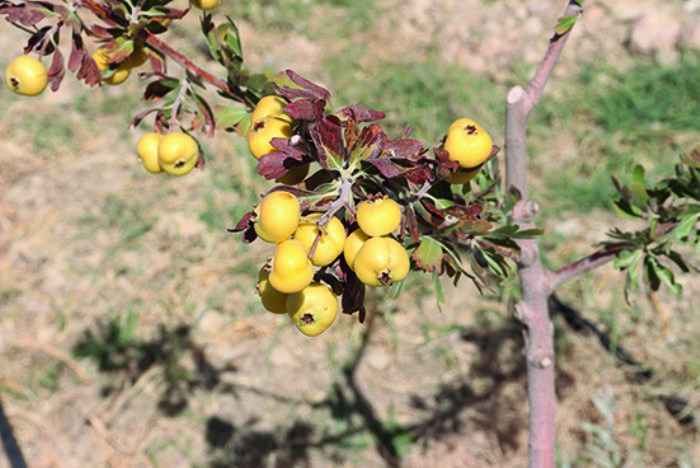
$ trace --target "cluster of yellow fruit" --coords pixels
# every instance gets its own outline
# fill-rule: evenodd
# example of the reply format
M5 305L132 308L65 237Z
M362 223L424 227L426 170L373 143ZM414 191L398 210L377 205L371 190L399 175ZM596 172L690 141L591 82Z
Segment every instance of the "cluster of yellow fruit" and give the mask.
M247 140L250 153L257 159L267 154L278 151L271 144L272 138L289 138L293 136L292 118L281 110L288 104L280 96L269 95L260 99L251 115L251 123L247 136ZM299 184L309 173L309 164L305 164L294 167L276 181L288 185Z
M131 54L116 66L110 66L109 58L105 51L104 47L100 47L96 49L92 56L100 71L103 71L103 82L112 85L119 85L128 79L131 73L132 69L137 68L144 64L149 59L144 50L143 44L139 41L135 41L133 50ZM106 69L110 71L105 72Z
M481 126L471 119L467 118L460 118L451 124L448 129L444 144L444 149L450 154L450 160L459 162L460 169L450 177L449 182L453 184L464 184L472 180L477 174L486 160L488 159L491 153L493 145L491 137Z
M331 288L324 284L313 282L316 267L331 265L342 254L350 267L364 284L374 286L385 286L403 280L408 273L410 266L409 256L401 244L388 235L400 226L401 211L397 203L389 198L380 198L361 202L357 209L357 220L360 227L348 236L341 220L333 215L324 227L317 224L322 215L316 212L302 217L300 203L296 196L286 191L276 191L268 194L255 209L254 228L257 235L264 241L277 244L272 259L260 270L257 287L263 307L273 313L289 315L299 330L307 336L315 336L326 330L334 321L338 311L338 301Z
M12 60L6 69L5 78L5 82L9 89L18 94L29 96L36 96L42 93L46 88L48 81L47 73L46 69L38 59L29 55L21 55Z
M190 172L196 165L199 155L199 147L197 141L190 135L180 132L174 132L164 135L154 132L150 132L143 135L138 141L136 151L144 166L150 173L159 173L164 171L174 176L182 176Z

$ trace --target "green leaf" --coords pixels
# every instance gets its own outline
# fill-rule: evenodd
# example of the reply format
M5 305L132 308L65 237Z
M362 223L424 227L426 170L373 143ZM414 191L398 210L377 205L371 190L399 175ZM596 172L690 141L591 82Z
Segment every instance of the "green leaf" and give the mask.
M680 214L681 220L674 230L675 238L678 242L686 242L694 226L700 217L700 213L697 205L691 205L681 216Z
M444 253L441 245L438 241L428 236L422 238L420 245L415 249L411 255L411 257L419 268L425 271L441 273L442 271L442 264Z
M556 35L563 35L567 33L575 24L578 20L581 14L577 14L572 16L568 16L560 18L555 28Z
M637 220L641 218L641 213L638 208L632 205L625 199L620 199L613 202L613 209L618 215L624 219L629 220Z
M675 282L675 278L672 271L666 267L659 263L654 258L654 267L656 275L666 287L674 293L674 294L679 295L682 293L682 285Z
M642 254L642 250L637 250L633 251L623 251L615 258L613 262L613 266L617 269L623 270L628 269L634 264L638 262Z
M436 298L438 303L438 307L445 302L445 298L440 279L440 275L437 271L433 271L433 277L435 286L435 290Z
M243 118L247 116L247 111L243 108L230 106L232 107L224 107L220 109L216 112L216 119L219 124L226 126L233 126L239 123Z

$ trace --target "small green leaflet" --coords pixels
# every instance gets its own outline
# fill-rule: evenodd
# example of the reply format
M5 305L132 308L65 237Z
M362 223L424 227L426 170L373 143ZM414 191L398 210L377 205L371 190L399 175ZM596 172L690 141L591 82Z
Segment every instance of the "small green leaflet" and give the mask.
M572 16L568 16L560 18L555 28L556 35L564 35L572 29L574 25L578 20L581 15L580 13Z
M219 124L226 126L232 126L238 124L247 114L246 109L239 107L226 107L219 109L216 113L216 119Z

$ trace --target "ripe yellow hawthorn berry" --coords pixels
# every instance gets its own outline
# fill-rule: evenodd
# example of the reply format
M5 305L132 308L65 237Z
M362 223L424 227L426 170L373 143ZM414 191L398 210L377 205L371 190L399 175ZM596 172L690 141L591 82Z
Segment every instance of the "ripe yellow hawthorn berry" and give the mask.
M284 294L292 294L300 291L310 284L313 278L314 272L311 262L308 258L306 249L302 243L294 239L289 239L280 243L276 246L272 261L272 268L268 278L270 285L276 290Z
M465 184L472 180L479 172L480 168L469 171L465 170L459 170L452 174L448 180L450 184L460 185L461 184Z
M325 233L315 224L317 219L321 217L321 213L314 213L301 221L294 234L293 238L303 243L308 253L320 232L319 242L317 242L314 254L310 259L313 265L318 266L325 266L331 264L343 251L346 235L345 229L341 221L337 217L332 217L325 228Z
M268 95L260 99L251 115L251 121L253 125L268 117L276 117L286 121L291 124L293 119L281 110L288 104L282 97L275 95Z
M191 0L191 2L192 6L198 9L203 10L208 10L212 9L219 4L219 0Z
M133 50L132 52L125 61L125 62L129 68L137 68L141 66L148 60L148 56L145 51L143 42L137 39L134 43Z
M249 149L252 155L257 159L266 154L277 151L270 143L272 139L277 137L282 138L290 138L293 133L292 127L290 123L282 118L274 117L266 117L261 120L253 123L247 138Z
M373 200L365 200L358 205L356 212L356 217L359 227L368 235L372 237L381 236L389 234L399 227L401 220L401 211L397 202L388 197L384 197Z
M36 96L42 93L45 89L47 85L47 72L44 66L37 58L27 55L21 55L12 60L6 69L5 78L5 82L9 89L18 94L29 96Z
M163 168L161 166L158 155L158 146L164 135L155 132L151 132L143 135L138 141L136 149L138 155L147 171L154 173L158 173L163 172Z
M490 155L493 146L491 137L481 126L472 120L467 118L463 118L456 121L449 127L443 148L449 153L450 160L457 161L462 169L476 169L486 161Z
M131 73L131 66L126 59L124 62L120 63L116 69L107 77L105 79L103 74L103 81L108 84L116 86L127 80ZM103 48L101 47L96 49L92 56L98 67L102 71L109 67L109 62Z
M298 329L305 335L310 336L317 336L329 328L333 323L337 315L338 309L338 299L329 287L323 284L317 283L312 283L299 292L292 294L288 296L286 307L289 315Z
M267 194L256 210L257 216L254 221L254 228L257 234L262 240L272 243L279 243L289 238L296 230L299 224L300 210L300 205L297 197L288 192L278 191Z
M280 292L273 288L269 281L269 270L264 266L259 272L256 290L260 297L263 307L270 312L277 314L283 314L287 313L286 304L288 295Z
M309 172L310 164L304 164L291 168L285 175L275 180L279 183L287 185L297 185L305 179Z
M158 156L161 167L167 172L172 175L181 176L190 172L195 166L197 162L199 154L199 148L196 140L188 134L180 132L173 132L163 136L158 145Z
M349 267L354 271L354 264L355 258L358 252L364 244L370 237L360 229L358 229L349 234L345 242L343 252L345 260Z
M402 245L391 237L372 237L366 241L357 253L353 264L355 272L362 283L372 286L387 286L404 279L408 274L410 267L410 262L408 254Z

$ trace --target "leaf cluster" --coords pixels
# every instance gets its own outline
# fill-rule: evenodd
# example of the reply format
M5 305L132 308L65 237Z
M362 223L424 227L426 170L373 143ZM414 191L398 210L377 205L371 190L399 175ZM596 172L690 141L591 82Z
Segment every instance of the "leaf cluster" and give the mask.
M645 180L645 169L638 165L633 168L629 183L624 186L613 176L613 182L620 196L613 203L614 210L624 219L644 223L645 227L635 230L612 229L607 235L612 239L601 244L605 249L622 248L614 263L615 267L626 272L625 294L629 302L629 293L637 289L641 278L655 292L662 284L678 295L682 289L670 267L675 265L682 273L695 269L678 249L684 246L690 247L696 255L700 256L700 229L697 224L700 217L700 145L682 155L673 177L665 178L653 185L648 185Z

